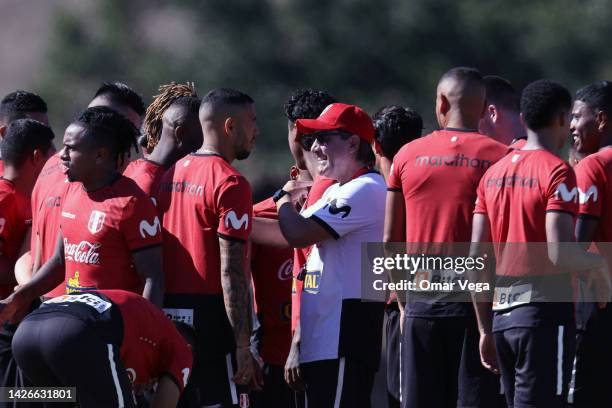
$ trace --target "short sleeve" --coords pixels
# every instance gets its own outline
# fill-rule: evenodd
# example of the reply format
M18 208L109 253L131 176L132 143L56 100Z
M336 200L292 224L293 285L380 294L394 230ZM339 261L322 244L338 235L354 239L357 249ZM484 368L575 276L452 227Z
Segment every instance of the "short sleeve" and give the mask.
M548 186L546 193L546 211L558 211L567 212L575 215L578 209L578 192L576 184L576 177L574 172L568 165L564 163L553 170L550 176Z
M159 368L160 372L160 377L166 375L173 380L178 387L180 392L182 393L190 378L192 370L193 358L190 346L179 333L173 324L169 324L166 330L168 334L162 345L160 352L161 364Z
M481 177L477 190L477 200L476 198L474 213L476 213L487 214L487 210L485 196L485 190L484 185L485 181L485 177Z
M241 241L247 241L251 230L252 206L251 188L249 183L244 177L238 176L229 176L217 189L216 200L217 214L219 218L217 233L220 237Z
M601 195L605 190L605 179L598 162L591 157L587 157L579 162L575 169L579 199L579 214L584 214L597 217L601 216L602 210L602 199Z
M5 242L9 241L11 234L11 225L10 220L13 215L11 214L13 207L12 209L11 201L5 198L5 199L0 200L0 239Z
M327 191L325 197L326 204L322 205L315 204L320 207L313 211L309 218L315 221L324 228L336 239L338 239L352 231L359 229L372 223L374 218L379 215L372 212L372 208L370 204L374 199L371 194L378 194L367 185L354 183L356 184L344 188L338 187L333 192Z
M389 185L387 186L389 191L402 192L401 169L402 165L399 159L399 153L394 159L391 166L389 175L387 183Z
M125 239L128 247L131 252L141 249L161 244L162 240L161 228L161 224L154 205L150 198L141 193L133 198L129 203L124 212L119 228Z

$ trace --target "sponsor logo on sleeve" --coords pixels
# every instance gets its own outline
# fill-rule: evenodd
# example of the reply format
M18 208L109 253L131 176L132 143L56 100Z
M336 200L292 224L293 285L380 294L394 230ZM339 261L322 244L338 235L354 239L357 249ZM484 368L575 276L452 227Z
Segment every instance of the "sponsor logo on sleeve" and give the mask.
M142 238L147 238L147 236L151 237L155 237L161 231L161 227L160 222L158 217L156 216L152 224L145 220L142 220L139 225L140 235L141 233Z
M344 214L340 217L342 218L346 218L350 213L352 208L349 205L345 204L338 207L337 199L333 199L328 205L328 210L332 215L336 215L341 213Z
M596 186L592 184L587 190L583 192L580 188L578 188L579 202L580 204L584 204L587 203L591 198L594 204L598 199L598 190Z
M235 211L231 210L226 214L224 222L226 228L229 229L231 224L231 228L236 230L243 229L248 229L249 218L247 213L243 214L239 219Z
M560 183L555 192L555 196L566 202L572 202L577 200L578 196L578 191L576 187L573 187L570 191L568 188L565 183Z
M100 211L94 210L92 210L89 220L88 225L88 230L93 234L95 234L101 231L104 223L105 217L105 213Z

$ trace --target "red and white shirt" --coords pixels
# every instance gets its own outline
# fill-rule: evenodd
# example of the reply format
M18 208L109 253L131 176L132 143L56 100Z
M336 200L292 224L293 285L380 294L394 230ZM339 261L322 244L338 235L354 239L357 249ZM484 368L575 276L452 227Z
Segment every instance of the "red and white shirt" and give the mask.
M130 179L120 175L112 184L96 191L87 192L80 183L71 183L61 211L61 229L64 247L67 292L100 289L123 289L138 293L142 291L143 283L132 263L132 252L161 244L161 224L154 206L149 197Z
M2 252L0 259L4 266L13 267L18 257L26 234L31 225L30 199L16 190L14 184L10 181L0 177L0 239L2 242ZM0 285L0 298L3 299L13 292L14 283L6 285Z
M51 258L56 250L58 235L60 228L60 217L62 204L69 185L67 178L64 172L64 167L58 153L47 160L39 176L32 192L32 230L30 247L33 260L37 250L37 236L40 243L41 258L39 267ZM65 283L63 282L44 296L52 298L65 293Z
M296 329L300 318L300 303L304 281L297 278L306 264L309 252L312 250L312 246L304 248L298 248L294 249L293 264L293 271L292 269L293 280L291 302L291 329L293 333ZM318 201L329 187L336 183L336 180L321 176L315 179L309 191L306 202L302 208L303 211Z
M291 341L291 298L293 251L291 248L278 248L269 246L253 244L251 248L251 269L254 286L254 290L256 311L263 329L260 342L259 353L264 362L284 367L288 354ZM253 206L253 216L274 219L278 219L276 205L271 197Z
M428 251L429 243L446 244L470 242L474 203L476 198L476 189L482 176L494 163L507 154L509 147L486 136L474 132L463 130L446 129L437 131L404 145L394 157L388 181L389 191L401 192L404 198L406 227L405 234L406 242L412 244L409 251ZM467 302L459 303L451 301L451 295L446 302L442 295L437 302L412 302L407 309L408 315L418 317L451 316L464 316L470 306ZM460 248L442 248L440 250L450 256Z
M179 160L164 176L158 194L157 203L159 211L163 218L164 239L163 244L165 278L166 282L165 289L167 294L207 294L222 295L220 262L219 237L230 240L247 241L251 230L252 207L251 188L249 182L221 156L210 154L191 154Z
M576 174L579 203L579 216L589 216L598 218L599 222L593 239L600 252L607 260L609 266L612 267L612 253L609 242L612 242L612 213L610 210L612 203L612 148L606 148L598 152L590 155L581 160L574 169Z

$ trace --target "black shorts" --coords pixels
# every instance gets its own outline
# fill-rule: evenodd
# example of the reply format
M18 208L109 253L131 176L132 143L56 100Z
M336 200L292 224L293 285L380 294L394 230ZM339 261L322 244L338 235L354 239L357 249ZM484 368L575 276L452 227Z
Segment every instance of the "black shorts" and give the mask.
M131 383L120 359L120 344L105 342L107 333L102 333L95 327L94 320L85 320L71 314L58 312L38 313L34 312L25 318L18 327L12 342L13 355L24 375L34 386L63 387L76 386L78 401L81 408L120 406L135 407Z
M501 394L499 377L485 369L480 362L479 351L479 336L475 321L473 316L463 317L427 318L406 316L402 336L402 397L401 406L405 408L438 407L442 408L471 407L504 407L504 400Z
M374 382L375 370L356 360L343 357L339 359L325 360L301 364L301 369L306 388L306 408L371 408L371 394Z
M400 313L396 302L386 306L386 314L386 373L389 404L391 408L399 406L400 396L400 352L401 348L400 319Z
M548 408L565 407L574 356L575 337L575 330L573 325L561 325L524 328L511 328L494 333L497 356L508 408L534 408L544 407Z
M232 381L235 371L235 361L233 353L228 353L227 355L200 361L197 365L194 365L191 377L181 397L177 407L182 408L199 408L203 406L211 408L242 408L242 406L251 406L244 403L248 402L250 405L250 398L247 386L237 385Z
M284 367L269 364L265 364L263 368L263 375L264 385L262 391L255 391L251 393L252 399L252 408L267 408L271 407L288 408L305 408L304 393L302 392L298 393L289 388L284 378Z

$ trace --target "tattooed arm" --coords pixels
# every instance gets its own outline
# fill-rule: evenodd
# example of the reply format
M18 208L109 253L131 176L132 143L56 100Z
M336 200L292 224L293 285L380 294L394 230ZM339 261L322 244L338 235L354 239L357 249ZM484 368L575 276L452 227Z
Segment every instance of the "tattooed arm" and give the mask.
M251 318L251 299L247 280L244 268L245 256L245 243L219 237L221 274L221 281L226 311L230 323L233 329L236 343L236 356L237 368L234 380L237 384L248 384L253 376L254 368L250 352Z

